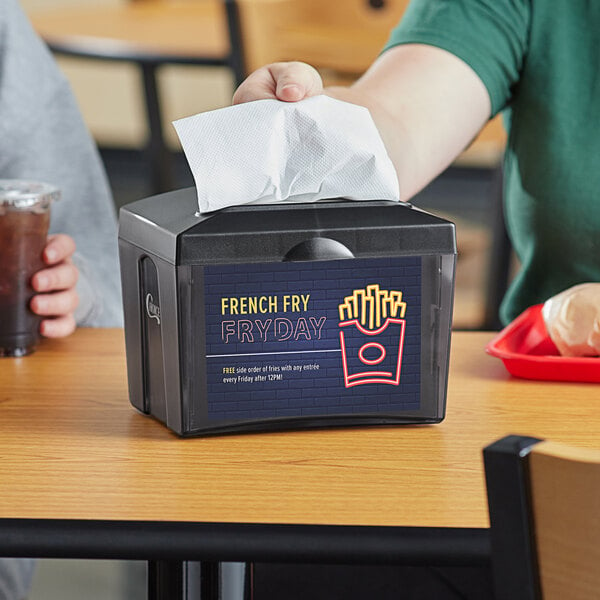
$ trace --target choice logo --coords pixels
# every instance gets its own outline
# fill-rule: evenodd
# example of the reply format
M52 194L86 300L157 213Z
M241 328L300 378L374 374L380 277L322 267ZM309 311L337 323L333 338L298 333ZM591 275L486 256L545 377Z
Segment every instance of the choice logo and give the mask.
M375 383L399 385L404 341L406 303L402 301L402 291L381 290L378 284L372 284L363 289L354 290L352 295L345 297L344 302L338 305L339 313L340 340L345 387Z
M161 321L160 318L161 314L159 305L154 303L152 295L148 293L145 299L145 306L147 315L151 319L155 319L159 326Z

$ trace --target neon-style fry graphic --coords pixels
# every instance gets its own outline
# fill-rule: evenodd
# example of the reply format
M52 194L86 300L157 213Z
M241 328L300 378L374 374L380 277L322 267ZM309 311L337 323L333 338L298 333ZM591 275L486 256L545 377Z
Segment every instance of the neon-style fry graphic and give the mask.
M340 322L340 340L345 387L350 387L363 384L376 383L399 385L404 341L406 303L402 301L402 292L383 290L375 283L363 289L354 290L352 295L345 297L343 303L338 305Z

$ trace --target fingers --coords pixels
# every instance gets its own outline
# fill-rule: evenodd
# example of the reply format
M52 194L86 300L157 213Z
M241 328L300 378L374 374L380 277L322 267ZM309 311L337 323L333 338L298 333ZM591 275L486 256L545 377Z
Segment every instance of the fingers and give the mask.
M291 102L301 100L305 98L323 93L323 84L319 73L311 66L305 63L297 62L291 63L276 63L270 67L271 74L276 84L276 95L278 99Z
M43 320L40 326L40 332L43 336L52 337L59 337L69 335L75 328L75 322L73 314L79 302L79 298L75 288L78 277L78 272L75 265L68 263L63 264L43 270L35 274L31 282L36 291L46 293L38 293L30 300L30 308L35 314L53 318Z
M40 332L42 336L50 338L66 337L72 333L76 327L76 323L72 313L61 317L57 317L52 319L46 319L41 322L40 327Z
M31 299L30 306L31 310L36 314L43 316L56 317L62 317L71 314L77 307L79 300L77 292L73 288L67 290L46 294L38 294Z
M31 284L36 294L30 301L30 308L34 313L44 317L40 325L40 334L46 337L63 337L71 334L77 326L73 314L79 302L78 295L75 288L79 275L78 269L72 262L71 258L75 251L75 242L70 236L63 234L49 236L43 255L44 262L49 266L34 274L31 280Z
M56 234L48 237L48 240L43 254L43 258L46 264L51 265L57 264L65 260L70 259L76 249L74 240L69 236L65 234Z
M323 93L323 84L319 73L311 66L305 63L297 62L282 62L265 66L252 73L240 86L236 91L233 97L232 103L237 104L262 99L276 99L289 102L297 101Z
M249 75L236 90L233 96L232 103L234 105L253 101L261 99L276 99L276 85L270 72L268 67L262 67Z
M31 284L34 290L41 293L46 292L50 292L72 288L76 285L78 278L78 271L74 264L70 262L70 259L66 259L66 261L54 266L39 271L32 276Z

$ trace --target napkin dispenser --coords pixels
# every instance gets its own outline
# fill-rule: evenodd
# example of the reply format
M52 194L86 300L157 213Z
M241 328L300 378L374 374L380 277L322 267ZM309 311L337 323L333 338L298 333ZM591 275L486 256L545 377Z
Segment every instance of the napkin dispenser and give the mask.
M445 416L446 395L456 252L454 224L406 204L387 201L362 202L341 200L299 204L244 205L199 215L193 187L143 199L120 208L119 238L129 392L131 405L161 421L181 436L339 426L439 423Z

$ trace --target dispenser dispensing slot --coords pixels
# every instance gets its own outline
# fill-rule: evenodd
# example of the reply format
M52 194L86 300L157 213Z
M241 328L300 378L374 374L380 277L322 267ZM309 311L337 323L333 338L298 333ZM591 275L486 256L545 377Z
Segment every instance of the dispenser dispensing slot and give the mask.
M354 258L354 254L343 244L333 239L321 237L314 237L306 240L292 247L286 254L283 259L284 262L299 261L328 260Z

